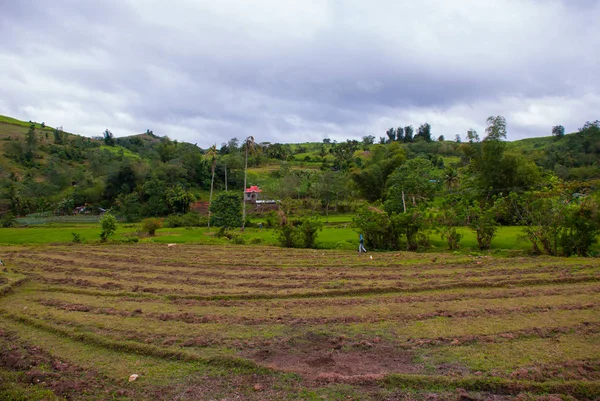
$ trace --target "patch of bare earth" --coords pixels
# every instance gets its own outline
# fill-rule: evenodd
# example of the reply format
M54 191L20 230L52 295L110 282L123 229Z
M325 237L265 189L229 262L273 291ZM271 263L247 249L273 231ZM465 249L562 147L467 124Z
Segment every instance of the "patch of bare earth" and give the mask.
M242 355L264 366L282 371L298 373L306 379L321 382L337 382L355 384L371 384L391 373L418 373L423 370L422 366L413 362L413 353L406 350L400 350L377 337L372 339L349 339L345 337L335 337L317 334L310 332L299 338L294 338L270 344L267 342L262 345L251 350L243 350Z

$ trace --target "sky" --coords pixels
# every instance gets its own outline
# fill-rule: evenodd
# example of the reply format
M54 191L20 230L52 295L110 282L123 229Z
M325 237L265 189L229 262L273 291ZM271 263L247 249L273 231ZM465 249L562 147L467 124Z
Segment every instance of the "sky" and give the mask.
M501 114L507 121L508 140L550 135L552 126L562 124L568 132L574 132L586 122L600 119L600 0L221 0L0 0L0 114L40 122L86 136L99 136L108 128L118 137L152 130L155 134L197 144L202 148L253 135L256 142L289 143L357 139L370 134L379 139L391 127L431 123L433 136L451 139L475 128L483 138L486 118Z

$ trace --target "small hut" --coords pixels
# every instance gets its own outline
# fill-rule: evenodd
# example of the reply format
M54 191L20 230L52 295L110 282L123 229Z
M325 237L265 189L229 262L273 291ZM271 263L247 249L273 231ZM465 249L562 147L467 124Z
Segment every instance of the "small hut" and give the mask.
M245 193L245 201L248 202L255 203L258 199L258 194L263 191L257 186L250 186L250 188L246 188Z

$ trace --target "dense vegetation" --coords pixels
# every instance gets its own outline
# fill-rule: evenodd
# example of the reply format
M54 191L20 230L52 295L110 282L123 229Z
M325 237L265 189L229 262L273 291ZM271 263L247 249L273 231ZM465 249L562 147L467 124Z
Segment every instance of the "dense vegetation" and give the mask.
M207 212L214 193L226 190L240 193L245 184L260 186L262 199L285 200L285 221L279 216L282 243L295 246L314 243L311 239L300 239L302 227L310 233L317 229L301 216L312 213L356 212L355 224L365 235L370 248L417 250L428 246L428 233L434 230L446 238L451 250L461 246L457 226L469 226L476 233L480 249L489 248L497 225L523 225L534 252L556 255L587 254L600 229L597 185L599 181L600 122L587 122L576 133L565 135L563 126L552 127L552 137L528 139L514 142L506 142L506 121L502 116L489 117L483 140L473 129L467 132L463 141L458 134L453 142L440 136L434 141L431 124L390 128L376 145L374 135L338 143L325 138L322 143L288 144L256 142L250 137L241 142L234 138L218 147L203 150L194 145L158 136L149 130L143 135L117 138L107 129L100 137L86 138L34 123L30 124L7 118L0 120L0 143L4 158L0 167L0 210L3 214L2 226L14 225L14 217L32 213L53 214L72 214L80 206L93 213L104 208L128 222L158 216L185 216L193 206ZM228 227L245 225L247 220L218 203L225 200L225 192L211 209L218 210L206 223Z

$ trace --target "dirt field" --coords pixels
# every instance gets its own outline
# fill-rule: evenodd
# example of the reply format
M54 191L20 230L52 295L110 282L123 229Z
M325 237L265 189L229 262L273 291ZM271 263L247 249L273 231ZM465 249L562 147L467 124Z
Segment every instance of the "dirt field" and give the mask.
M468 400L525 400L594 399L600 396L600 260L588 258L497 258L444 254L378 253L359 256L355 252L300 250L255 247L146 244L142 245L15 247L2 248L2 259L7 265L0 274L0 399L54 399L277 400L281 399Z

